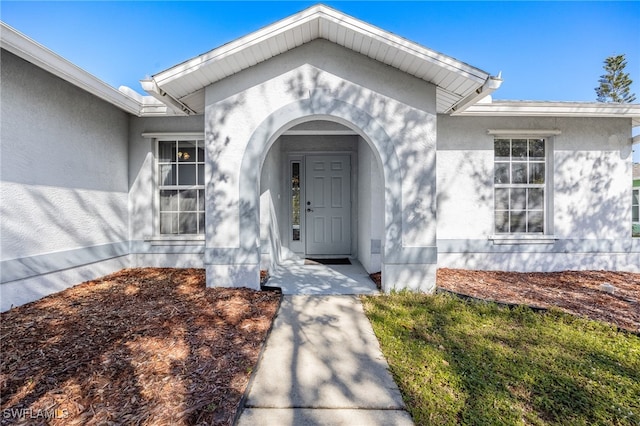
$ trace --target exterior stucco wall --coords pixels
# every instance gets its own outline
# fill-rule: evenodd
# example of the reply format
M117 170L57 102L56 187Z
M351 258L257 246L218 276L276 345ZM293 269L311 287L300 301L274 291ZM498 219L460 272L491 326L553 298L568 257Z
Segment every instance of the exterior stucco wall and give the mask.
M259 269L280 262L288 230L288 187L284 174L290 153L341 151L352 153L352 251L370 273L382 269L384 289L405 288L428 291L434 288L436 267L451 267L537 271L572 269L640 270L640 240L630 238L631 119L464 117L436 116L436 87L325 40L315 40L206 87L205 116L136 118L4 50L1 63L0 160L0 307L1 311L127 266L207 267L207 285L258 287ZM548 239L539 242L497 241L493 236L493 138L486 129L555 129L561 133L550 138ZM142 133L202 133L206 142L206 235L202 238L164 238L157 233L155 141ZM360 136L282 136L289 128L328 130L349 128Z
M283 232L288 221L288 213L285 209L286 197L283 174L285 165L280 144L276 143L270 149L262 168L260 183L260 230L262 269L273 271L282 259Z
M203 115L184 117L153 117L147 118L131 117L128 136L130 141L129 148L128 176L129 192L128 200L129 226L128 230L131 250L131 266L186 267L203 267L204 241L183 240L179 241L159 237L156 218L157 185L156 178L156 141L152 138L142 137L143 133L164 133L171 134L204 132Z
M357 227L358 231L358 257L365 270L369 273L380 272L382 260L381 253L381 245L384 222L383 213L384 209L383 190L383 184L378 165L369 147L363 139L359 137L358 158L358 189L357 193L358 203Z
M630 209L629 209L631 169L631 122L625 119L472 117L439 116L437 161L438 185L438 267L450 267L528 271L547 271L571 269L604 269L637 271L640 267L640 249L629 236ZM555 129L562 133L551 138L550 166L553 170L549 193L550 213L548 217L548 233L556 238L542 244L498 244L489 238L493 233L493 137L487 133L487 129Z
M435 150L436 134L435 87L323 40L317 40L209 86L206 91L205 127L208 159L206 173L210 183L207 193L207 231L205 257L209 285L246 285L257 288L259 274L258 231L258 207L259 176L250 168L263 163L268 149L286 129L305 121L323 119L340 123L357 131L372 148L378 162L382 165L385 184L385 215L383 280L387 287L432 288L435 275Z
M128 244L127 183L127 145L128 115L115 107L3 50L1 65L1 162L0 173L2 184L0 193L2 282L0 286L3 311L13 305L25 303L79 282L127 265Z

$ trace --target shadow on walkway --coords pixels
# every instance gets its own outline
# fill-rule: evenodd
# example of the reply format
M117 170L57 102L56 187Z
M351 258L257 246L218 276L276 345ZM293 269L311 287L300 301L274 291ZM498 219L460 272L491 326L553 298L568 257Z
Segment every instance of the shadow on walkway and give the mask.
M388 365L381 352L376 338L359 299L353 295L330 296L326 295L285 295L263 354L248 391L244 410L239 419L238 425L325 425L330 424L361 425L413 425L411 418L406 411L401 395L388 370Z
M379 294L376 286L360 263L355 259L350 259L353 264L345 265L304 264L304 259L286 260L272 272L267 284L271 286L280 287L285 295L297 294L312 295L343 295L366 294Z

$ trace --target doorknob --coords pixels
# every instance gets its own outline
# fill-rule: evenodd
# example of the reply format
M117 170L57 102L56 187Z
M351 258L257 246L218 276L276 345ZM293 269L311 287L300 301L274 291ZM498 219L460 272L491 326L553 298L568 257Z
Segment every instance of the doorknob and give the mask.
M306 203L307 205L311 205L311 201L307 201Z
M313 209L309 208L307 208L307 212L313 212Z

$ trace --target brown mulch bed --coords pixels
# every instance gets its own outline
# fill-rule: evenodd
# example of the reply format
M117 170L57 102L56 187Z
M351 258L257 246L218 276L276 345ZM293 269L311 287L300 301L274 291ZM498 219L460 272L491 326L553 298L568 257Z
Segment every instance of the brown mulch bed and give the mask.
M124 270L97 280L87 282L1 314L0 407L2 414L1 423L85 425L130 424L210 424L231 425L279 304L280 295L238 288L205 288L205 272L200 269L177 269L145 268Z
M571 271L540 273L524 273L493 271L474 271L442 268L437 271L437 287L476 298L512 304L524 304L544 308L555 307L572 314L610 323L619 327L636 333L640 332L640 273L598 271ZM603 284L613 285L614 289L608 289Z
M598 271L571 271L540 273L524 273L493 271L463 270L442 268L437 271L437 288L479 299L509 304L524 305L543 308L555 307L572 314L610 323L619 327L636 333L640 333L640 273ZM370 276L380 286L380 273ZM602 284L609 284L615 288L607 290Z

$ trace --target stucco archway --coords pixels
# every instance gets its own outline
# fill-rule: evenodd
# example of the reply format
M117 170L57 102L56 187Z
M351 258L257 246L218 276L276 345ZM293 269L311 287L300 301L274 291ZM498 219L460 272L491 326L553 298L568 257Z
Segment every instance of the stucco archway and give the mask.
M378 163L384 183L384 234L382 264L386 253L401 245L401 175L400 164L394 145L385 130L369 113L349 103L317 94L309 98L294 102L273 112L263 120L251 136L242 160L239 180L240 200L240 243L244 251L259 257L259 248L256 243L260 239L259 218L260 181L261 169L269 149L287 129L307 121L318 120L333 121L348 127L358 133L371 149Z

